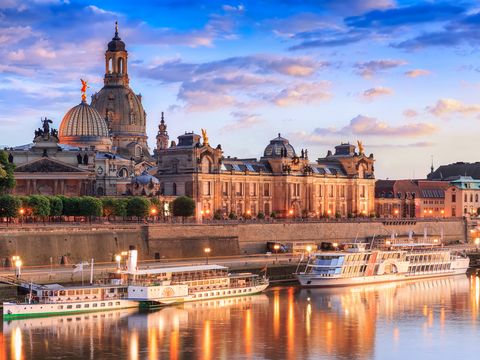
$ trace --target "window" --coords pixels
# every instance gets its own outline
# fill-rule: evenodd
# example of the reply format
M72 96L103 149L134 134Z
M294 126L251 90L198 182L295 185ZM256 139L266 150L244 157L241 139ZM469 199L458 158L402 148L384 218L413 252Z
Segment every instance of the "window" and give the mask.
M452 194L451 199L452 203L455 203L456 201L456 194Z
M266 202L264 205L264 211L265 215L269 216L267 215L269 215L271 211L270 210L270 204Z
M236 195L238 196L242 196L243 194L243 187L244 189L243 185L245 184L241 183L236 183L235 186Z
M329 187L329 197L334 197L334 187L335 186L331 185Z
M81 305L79 304L77 305L76 306L77 309L81 308Z
M321 197L323 196L323 189L322 185L318 185L318 196Z
M176 196L177 194L177 187L176 183L173 183L172 188L172 195Z
M293 196L297 197L300 196L300 184L292 184L292 192Z
M255 183L250 183L249 186L249 195L252 196L256 196L256 191L257 187Z
M468 196L465 192L464 197L464 202L467 202L468 200Z
M478 202L478 194L475 194L475 202Z
M211 195L211 182L209 181L204 181L203 184L203 195Z
M88 308L91 306L89 304L85 304L84 307L84 308Z
M98 304L97 303L93 303L92 306L93 307L98 307Z
M269 183L265 183L264 186L264 196L270 196L270 185Z
M229 194L229 183L227 182L223 182L222 185L222 193L224 196L228 196Z

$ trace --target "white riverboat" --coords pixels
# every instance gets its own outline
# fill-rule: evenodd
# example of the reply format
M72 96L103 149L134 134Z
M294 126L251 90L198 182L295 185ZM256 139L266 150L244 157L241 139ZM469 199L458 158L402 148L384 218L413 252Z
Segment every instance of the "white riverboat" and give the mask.
M313 253L309 256L307 262L302 271L298 271L294 274L303 287L322 287L345 286L427 278L465 274L469 266L469 258L455 253L445 248L436 248L430 244L403 244L393 245L386 249L379 249L367 250L365 243L353 243L347 245L344 251L324 252Z
M65 287L57 284L52 285L37 285L36 290L31 292L24 301L18 302L3 302L3 316L4 320L9 320L14 318L43 316L113 310L138 307L138 302L127 299L128 290L126 286L116 285L69 286Z
M228 268L220 265L199 265L195 266L189 266L139 270L123 273L123 281L128 281L128 298L140 302L140 307L151 307L176 303L249 295L260 293L268 287L269 283L267 278L251 273L238 273L232 274L228 272Z

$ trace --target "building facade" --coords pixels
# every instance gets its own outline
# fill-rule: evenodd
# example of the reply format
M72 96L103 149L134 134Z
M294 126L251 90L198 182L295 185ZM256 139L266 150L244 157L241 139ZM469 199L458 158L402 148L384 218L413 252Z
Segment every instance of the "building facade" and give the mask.
M480 205L480 180L476 180L469 176L462 176L457 179L451 181L445 192L445 215L453 217L475 216L479 213Z
M375 186L375 207L377 216L387 218L411 218L442 217L447 216L445 206L445 192L450 183L442 181L418 180L377 180Z
M374 212L374 155L367 156L361 151L357 153L354 145L344 144L337 146L334 155L330 151L325 158L320 158L315 162L309 161L307 149L298 154L288 140L279 135L268 144L261 159L241 159L224 155L221 146L212 147L204 129L202 136L194 133L186 133L178 137L178 142L171 142L170 147L166 148L166 126L164 122L157 136L157 169L156 176L160 181L161 194L171 196L188 195L197 202L197 216L210 217L217 211L223 217L230 215L253 217L261 213L267 216L273 213L280 217L321 216L329 216L368 215Z

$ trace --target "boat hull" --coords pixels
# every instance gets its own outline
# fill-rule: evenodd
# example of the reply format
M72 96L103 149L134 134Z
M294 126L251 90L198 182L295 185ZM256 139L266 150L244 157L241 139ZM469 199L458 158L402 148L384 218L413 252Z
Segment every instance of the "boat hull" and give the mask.
M201 291L182 298L178 298L173 301L171 299L153 298L151 299L140 301L140 308L152 308L170 305L180 303L199 301L223 298L227 298L239 296L254 295L263 292L267 288L269 284L268 283L260 284L255 286L242 288L234 288L218 289L205 291Z
M98 301L67 302L57 303L34 303L30 304L26 303L3 302L3 319L8 320L17 318L50 316L71 314L74 313L83 313L131 308L138 308L138 302L125 299L108 299L110 300Z
M306 274L294 274L302 287L335 287L352 286L365 284L369 284L390 282L410 280L431 278L452 276L465 274L468 268L460 268L446 272L438 272L423 274L401 274L377 275L358 277L324 277Z

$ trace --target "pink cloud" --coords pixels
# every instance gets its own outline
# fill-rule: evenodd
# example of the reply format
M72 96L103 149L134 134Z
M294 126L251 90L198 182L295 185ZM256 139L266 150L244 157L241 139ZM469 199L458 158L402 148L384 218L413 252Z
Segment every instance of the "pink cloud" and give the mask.
M389 88L383 87L374 87L376 88L371 88L364 91L362 95L363 98L367 100L372 100L380 96L390 95L393 94L393 90Z
M476 104L467 104L455 99L447 98L438 100L434 106L430 106L426 108L430 113L438 117L443 117L455 114L465 116L475 115L480 113L480 105Z
M430 75L432 73L428 70L420 69L413 69L415 70L411 70L404 73L405 76L412 78L416 78L422 76Z

